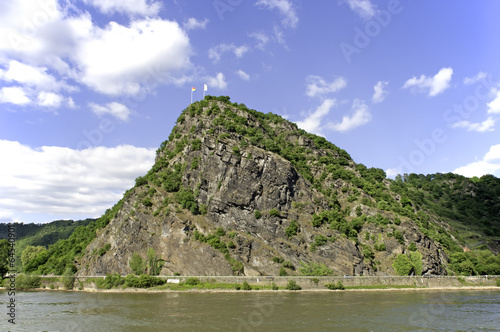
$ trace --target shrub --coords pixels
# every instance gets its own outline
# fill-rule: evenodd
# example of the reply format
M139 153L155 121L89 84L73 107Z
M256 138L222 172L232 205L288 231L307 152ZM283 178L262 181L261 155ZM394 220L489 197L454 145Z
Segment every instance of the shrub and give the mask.
M375 244L374 247L376 251L385 251L386 249L386 247L384 243L380 243L382 244Z
M408 247L408 250L412 251L416 251L417 249L416 244L413 242L412 241Z
M280 264L284 262L284 259L282 257L278 256L275 256L272 258L273 262Z
M139 275L144 273L145 271L145 264L142 259L140 255L136 252L134 252L129 262L129 267L130 267L134 274Z
M261 210L255 210L255 213L254 214L256 219L260 219L262 215L260 211Z
M345 290L345 288L341 281L340 280L336 282L338 283L331 283L325 284L325 287L329 289L330 290Z
M274 290L278 290L279 288L277 286L273 281L271 284L271 289ZM500 287L499 283L498 285L498 280L497 282L497 286L498 286ZM500 279L499 280L500 282Z
M331 275L333 274L333 270L328 268L325 264L321 263L310 262L309 264L305 263L301 263L301 267L299 269L300 273L305 276L324 276Z
M200 280L198 278L191 277L187 278L184 282L184 284L188 285L193 286L200 284Z
M215 232L216 235L219 236L225 236L226 234L226 233L223 227L218 227Z
M269 215L272 217L280 217L280 212L276 209L274 208L269 211Z
M499 287L500 287L500 279L497 279L496 282L496 286Z
M284 266L280 267L279 276L288 276L288 273L284 267L282 267Z
M399 275L404 276L410 275L413 269L413 265L410 259L407 255L403 254L399 254L396 258L392 265L395 270Z
M65 289L69 290L74 288L74 283L75 279L73 271L70 267L67 267L63 274L62 278L61 279L63 285Z
M286 288L288 290L301 290L302 288L293 280L289 280L287 285Z
M124 284L125 283L125 279L121 277L118 273L112 274L114 275L108 274L105 277L105 278L97 280L96 283L97 287L101 289L110 289Z
M142 204L146 207L151 207L153 204L150 198L148 197L147 197L142 200Z
M98 254L99 256L103 256L111 247L111 244L109 243L107 244L103 247L104 248L99 249Z
M285 228L285 233L288 238L292 238L293 236L297 235L298 231L298 223L294 220L292 220L289 226Z
M289 260L285 260L283 263L283 267L294 270L295 268L294 264Z
M38 276L28 275L22 274L18 274L15 279L16 288L20 290L39 288L41 285L41 278Z
M250 286L246 280L245 280L242 285L242 289L245 290L252 290L252 287Z

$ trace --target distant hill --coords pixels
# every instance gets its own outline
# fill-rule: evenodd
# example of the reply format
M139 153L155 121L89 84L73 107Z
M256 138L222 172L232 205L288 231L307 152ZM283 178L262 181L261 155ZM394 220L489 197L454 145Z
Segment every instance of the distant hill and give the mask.
M15 223L16 233L16 255L15 253L17 267L20 267L21 260L20 258L22 252L26 246L42 246L47 247L62 239L67 239L78 226L86 226L91 222L97 219L86 219L77 221L69 220L58 220L48 223L41 224L27 223ZM8 234L7 224L0 224L0 239L6 239Z
M200 275L391 275L500 274L500 261L498 254L500 235L500 180L493 176L470 179L450 173L429 175L404 174L393 180L387 178L383 170L355 163L347 152L323 138L306 132L293 123L271 113L264 114L230 101L229 97L207 97L203 100L192 104L183 111L167 140L158 148L155 164L147 174L136 179L136 185L125 193L123 199L96 221L75 230L68 239L61 240L39 255L24 268L28 272L60 274L69 267L81 275L116 273L126 274L133 273Z

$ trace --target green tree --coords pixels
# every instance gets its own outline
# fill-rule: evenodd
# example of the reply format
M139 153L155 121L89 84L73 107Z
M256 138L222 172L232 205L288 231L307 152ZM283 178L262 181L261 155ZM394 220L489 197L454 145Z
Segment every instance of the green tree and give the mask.
M41 246L33 246L29 245L25 247L25 248L22 252L21 257L21 261L23 266L26 266L30 262L40 253L45 250L45 247Z
M392 265L395 270L399 275L404 276L410 275L413 269L413 265L410 259L407 255L403 254L399 254L396 258Z
M140 255L136 252L134 252L129 262L129 265L134 274L139 275L143 274L145 271L145 265Z
M8 241L6 239L2 239L1 241L0 239L0 277L3 278L3 277L9 270L9 258L8 260L9 248L10 246Z

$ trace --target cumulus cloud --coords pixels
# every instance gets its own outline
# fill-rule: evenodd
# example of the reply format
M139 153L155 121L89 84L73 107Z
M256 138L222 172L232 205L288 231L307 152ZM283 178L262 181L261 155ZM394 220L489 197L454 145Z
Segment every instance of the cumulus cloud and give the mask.
M206 79L206 80L211 88L217 88L215 89L225 90L227 87L227 81L226 83L224 74L219 72L215 77L211 76L207 76Z
M346 2L349 6L351 10L352 10L363 18L367 20L373 17L377 12L375 5L372 4L370 0L346 0Z
M4 87L0 89L0 103L10 103L16 105L26 105L31 103L31 101L26 92L23 88L19 87Z
M157 19L149 20L134 21L128 27L112 22L104 29L96 28L93 33L80 44L78 50L74 55L82 74L81 81L99 92L111 95L136 95L141 91L141 87L148 88L140 84L152 75L157 80L161 80L181 69L187 69L190 65L189 58L191 51L188 37L176 22Z
M299 21L296 11L291 2L287 0L260 0L255 4L262 7L265 7L270 10L278 10L283 17L282 23L285 27L289 27L294 28L296 27Z
M23 220L21 216L34 215L50 215L52 220L56 219L82 217L98 217L120 199L125 191L133 186L135 178L145 174L154 163L155 149L140 148L128 145L124 145L112 148L98 147L79 150L53 146L45 146L37 148L33 148L14 141L0 140L0 154L9 156L9 163L0 163L0 217L2 221L17 220Z
M243 71L244 70L239 70L235 73L243 80L248 81L250 79L250 75Z
M329 113L330 109L336 106L337 102L335 99L325 99L319 107L313 112L308 115L304 120L298 121L296 123L298 127L311 133L322 135L322 126L323 118Z
M335 131L342 132L346 132L363 125L371 121L372 116L367 105L362 101L358 99L355 99L352 105L351 110L351 114L343 116L342 121L335 123L328 123L327 127Z
M437 74L432 77L422 75L418 78L414 77L406 81L402 88L405 89L410 88L411 91L428 93L429 96L435 96L443 92L449 88L451 79L453 74L453 68L442 68Z
M494 128L496 120L494 119L490 116L485 120L483 122L475 123L465 120L457 122L452 125L452 128L464 128L468 131L473 131L482 133L485 132L489 132L494 130Z
M496 176L500 176L500 143L495 145L491 146L489 150L481 160L473 162L461 167L457 168L452 172L468 177L473 177L475 176L480 177L487 174L491 174Z
M374 87L374 93L372 97L372 102L375 103L379 103L383 101L389 93L386 89L388 85L388 81L378 81Z
M319 76L311 75L306 78L307 84L306 91L306 95L310 97L324 96L324 95L335 92L345 87L347 83L344 77L336 77L333 81L329 82Z
M487 104L488 108L487 112L489 113L487 114L500 114L500 89L494 88L490 91L493 95L494 96L492 101L491 101Z
M121 13L126 14L133 15L152 16L157 15L161 7L161 2L152 1L146 0L104 0L106 1L98 0L83 0L85 4L91 5L95 7L100 11L105 14Z
M206 18L202 20L198 20L194 18L189 18L189 19L185 21L183 25L186 30L202 29L206 29L206 25L208 24L209 20Z
M58 94L51 92L50 92L43 91L38 94L38 105L48 107L53 107L57 108L60 107L64 99L64 97Z
M100 105L93 103L89 103L89 107L91 108L93 112L99 116L106 115L104 114L109 114L123 121L128 121L131 111L128 107L120 103L116 102L112 102L104 105Z
M160 2L132 1L99 1L89 0L88 4L100 5L105 12L122 12L126 14L149 14L143 18L134 18L127 24L112 22L102 27L94 23L93 17L87 12L71 15L65 14L72 5L54 0L19 0L0 5L0 64L7 67L1 69L1 79L8 82L13 82L26 87L52 92L68 91L73 92L77 88L66 83L70 80L87 86L97 92L109 95L136 95L151 92L150 82L155 82L155 86L175 82L193 67L190 61L192 51L189 39L185 31L177 22L149 17ZM31 18L44 15L44 19L28 30L27 23Z
M223 43L209 49L208 54L209 59L210 59L215 63L219 61L224 53L228 52L232 52L237 58L241 58L244 54L248 52L250 49L249 47L245 45L237 46L233 44L225 44Z

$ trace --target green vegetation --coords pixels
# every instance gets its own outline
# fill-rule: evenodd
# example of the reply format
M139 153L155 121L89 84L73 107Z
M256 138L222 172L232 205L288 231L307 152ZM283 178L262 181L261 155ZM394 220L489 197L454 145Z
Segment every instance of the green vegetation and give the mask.
M330 290L345 290L345 288L342 282L341 281L337 281L337 283L331 283L325 284L325 287Z
M300 267L299 270L301 274L301 275L308 276L324 276L333 275L333 270L327 267L325 264L321 263L310 262L309 264L302 262Z
M408 254L409 255L403 254L399 254L396 258L392 266L396 271L399 275L404 276L414 274L419 276L422 272L422 256L419 252L415 251Z
M290 225L285 228L285 233L288 238L291 238L297 234L299 230L299 226L296 220L292 220L290 223Z
M285 288L288 290L293 290L291 291L300 290L303 289L293 280L289 280Z

